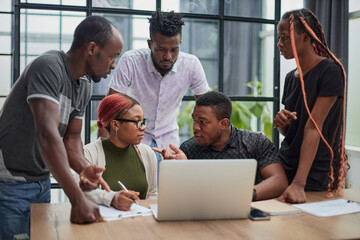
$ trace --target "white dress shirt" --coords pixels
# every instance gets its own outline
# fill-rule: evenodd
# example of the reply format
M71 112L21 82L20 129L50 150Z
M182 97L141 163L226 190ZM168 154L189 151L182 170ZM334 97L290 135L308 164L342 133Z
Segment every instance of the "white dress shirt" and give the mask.
M138 100L144 111L144 117L150 120L145 133L144 143L149 145L154 138L159 147L167 147L171 143L179 147L179 133L177 117L182 99L189 87L193 91L194 95L200 95L209 91L209 88L204 71L199 60L196 56L186 53L180 52L177 59L170 72L163 76L155 69L151 56L151 52L149 48L134 50L125 52L119 61L109 85L113 90L126 94Z

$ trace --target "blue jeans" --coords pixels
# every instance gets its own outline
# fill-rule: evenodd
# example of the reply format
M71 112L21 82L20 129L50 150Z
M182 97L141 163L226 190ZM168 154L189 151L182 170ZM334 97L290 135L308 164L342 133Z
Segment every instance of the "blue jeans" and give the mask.
M155 152L157 159L157 178L158 180L159 172L159 164L162 159L162 155L160 153L156 152ZM158 146L155 140L153 139L150 145L151 149L152 147L156 147L157 148Z
M42 181L29 183L15 182L0 182L0 239L3 240L30 239L30 204L35 203L50 203L50 185L51 187L50 179Z

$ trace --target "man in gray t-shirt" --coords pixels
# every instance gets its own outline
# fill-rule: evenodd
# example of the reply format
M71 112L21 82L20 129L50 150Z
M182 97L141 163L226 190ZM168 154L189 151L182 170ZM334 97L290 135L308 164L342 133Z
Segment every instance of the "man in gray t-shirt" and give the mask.
M170 147L175 153L171 153L167 149L152 148L161 153L165 159L241 159L252 158L257 160L257 171L253 195L253 200L260 200L278 197L288 185L286 175L275 150L273 143L263 134L235 128L230 123L232 108L231 100L223 93L213 91L206 93L198 98L192 114L193 120L193 124L194 136L180 145L180 150L170 143Z
M50 51L43 54L31 62L25 69L11 90L0 112L0 213L2 220L0 226L0 239L14 239L20 236L29 238L29 225L30 203L50 202L50 182L49 177L50 171L66 193L72 205L71 216L71 221L75 223L102 221L97 205L88 200L82 192L71 173L69 166L80 174L82 180L81 185L84 190L96 187L101 183L108 190L107 185L100 175L104 169L87 165L83 152L83 146L80 135L85 108L91 97L91 84L90 79L97 82L106 77L115 66L115 59L121 52L123 44L119 31L105 18L97 16L91 16L82 21L75 30L73 43L70 50L66 54L62 51Z

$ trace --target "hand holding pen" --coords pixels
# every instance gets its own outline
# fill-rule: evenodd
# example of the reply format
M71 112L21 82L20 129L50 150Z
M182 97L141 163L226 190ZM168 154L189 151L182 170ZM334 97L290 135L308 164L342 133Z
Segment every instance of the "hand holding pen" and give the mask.
M139 192L131 191L132 190L129 191L119 180L118 182L119 184L123 190L123 191L116 192L115 195L112 200L111 205L112 206L117 209L123 211L129 211L131 206L134 202L138 204L137 200L139 200Z
M129 191L121 181L118 181L118 183L122 189L126 192L130 192ZM137 200L140 198L138 198L139 192L137 192L131 191L134 192L136 194L136 198L133 198L134 202L137 204L138 204Z

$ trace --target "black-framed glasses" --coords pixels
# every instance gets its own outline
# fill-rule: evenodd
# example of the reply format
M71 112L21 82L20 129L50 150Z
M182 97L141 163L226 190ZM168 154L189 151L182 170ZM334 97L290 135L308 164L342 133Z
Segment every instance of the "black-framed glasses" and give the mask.
M141 120L134 120L126 119L118 118L113 119L121 122L131 122L136 123L136 127L140 129L141 128L144 126L146 127L148 122L148 119L145 118Z

